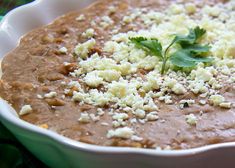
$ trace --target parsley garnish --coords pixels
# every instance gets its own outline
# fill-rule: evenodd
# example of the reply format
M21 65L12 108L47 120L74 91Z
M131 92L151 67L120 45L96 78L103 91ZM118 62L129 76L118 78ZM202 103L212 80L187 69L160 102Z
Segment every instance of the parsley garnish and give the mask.
M168 60L170 60L172 64L178 67L192 67L196 66L199 62L211 62L214 58L202 56L208 53L210 49L210 45L203 45L199 44L200 41L202 37L206 34L206 30L201 28L197 26L196 28L192 29L190 29L188 35L184 36L180 35L175 35L175 37L173 40L163 52L163 49L161 43L155 38L148 39L143 37L136 37L130 38L130 41L136 45L136 47L140 48L144 50L150 54L159 57L162 61L161 74L164 74L166 70L166 64ZM174 44L180 45L179 46L179 48L172 54L168 54L169 50Z

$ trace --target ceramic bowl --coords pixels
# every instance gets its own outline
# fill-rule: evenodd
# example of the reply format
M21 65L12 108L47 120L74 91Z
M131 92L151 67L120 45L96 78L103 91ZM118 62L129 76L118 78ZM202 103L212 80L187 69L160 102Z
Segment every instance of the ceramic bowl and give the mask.
M234 157L235 153L235 142L211 145L192 149L175 151L173 150L165 151L149 149L142 149L123 147L106 147L86 144L69 139L51 131L40 128L24 121L18 118L15 111L4 100L0 100L0 120L15 136L19 141L39 159L50 167L61 168L65 168L69 167L74 168L130 168L144 168L148 167L157 168L201 168L199 167L208 168L212 167L215 168L222 168L234 167L235 161ZM36 0L36 1L16 9L6 15L0 24L0 58L3 58L6 53L16 47L21 36L35 28L50 23L57 17L73 10L79 10L95 1L96 0Z

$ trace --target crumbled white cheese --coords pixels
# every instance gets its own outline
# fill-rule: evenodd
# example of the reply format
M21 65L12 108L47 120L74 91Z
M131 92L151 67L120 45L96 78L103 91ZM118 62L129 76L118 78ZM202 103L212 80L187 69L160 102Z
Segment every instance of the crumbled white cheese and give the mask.
M134 19L130 16L124 16L123 18L123 22L128 23L132 22L133 20Z
M143 20L146 25L149 25L153 23L158 23L158 24L164 19L164 15L163 13L150 10L150 11L145 14L143 12L140 16L142 20Z
M129 15L125 15L122 20L124 23L129 23L134 21L137 17L141 15L142 12L137 9L134 10L136 11L134 11Z
M131 124L133 124L137 123L137 119L136 118L132 118L130 121Z
M101 84L103 83L103 78L99 77L98 73L96 72L98 71L93 71L89 73L85 76L84 80L87 85L91 87L97 87Z
M76 87L77 89L81 89L81 86L78 81L71 81L67 84L68 88L71 88Z
M163 96L160 96L158 99L161 101L163 101L167 104L172 104L173 102L171 98L171 96L167 95Z
M83 70L81 69L77 69L72 72L70 72L70 75L74 77L78 77L82 75L83 75Z
M104 51L114 53L114 52L119 50L120 46L117 42L113 41L107 41L104 45L103 51L104 49Z
M93 89L89 91L89 96L87 96L91 99L89 100L90 99L85 99L86 102L97 106L103 106L107 104L111 101L112 101L112 95L109 94L105 92L104 94L103 92L96 90L98 89Z
M163 150L167 151L172 150L172 147L168 145L163 149Z
M92 28L87 29L84 33L83 31L82 36L86 38L90 38L94 36L95 34L95 30Z
M192 92L196 94L201 93L206 93L208 90L207 86L206 86L204 81L202 80L197 80L195 81L194 79L193 81L189 81L190 85L189 83L189 88Z
M168 77L166 77L164 82L163 85L170 88L173 88L176 83L177 85L177 81L175 79Z
M43 99L43 96L38 94L37 97L39 99Z
M197 117L193 114L188 114L190 115L186 115L186 122L190 125L196 125L197 123Z
M131 112L132 110L133 109L129 107L125 107L124 109L123 107L123 111L127 112Z
M145 111L141 109L138 109L134 111L135 116L142 119L145 117Z
M115 137L120 138L129 139L133 136L134 132L131 128L127 127L122 127L124 128L118 128L115 130L109 130L107 134L107 138L110 138Z
M53 91L50 92L44 95L44 98L53 98L57 96L57 93Z
M146 111L151 111L158 110L158 107L154 102L152 98L149 98L145 99L149 101L148 102L147 104L143 106L143 109ZM147 98L147 95L146 96Z
M213 7L206 5L202 10L209 15L214 17L218 17L221 12L221 9L217 6L213 6Z
M102 108L97 108L97 113L99 116L103 116L105 112L104 112Z
M101 125L104 126L108 126L110 125L106 122L102 122Z
M75 102L84 100L87 95L79 92L74 91L73 93L72 100Z
M85 16L86 15L83 14L79 15L76 19L77 21L81 21L85 20Z
M101 77L106 81L110 82L118 80L121 76L121 73L119 71L113 70L102 70L104 71L99 71L99 76Z
M108 92L109 92L116 96L120 98L126 96L128 91L128 87L127 83L113 81L110 85L109 83L109 87Z
M115 120L124 120L128 119L129 115L128 117L128 114L124 113L116 113L111 117Z
M91 38L91 39L83 43L79 43L75 48L75 54L79 56L84 59L87 58L88 54L89 53L91 48L94 47L94 46L96 43L95 39Z
M208 83L212 86L212 89L221 89L222 86L221 86L215 78L211 78L211 81L210 79Z
M154 121L159 119L159 116L157 114L159 113L155 112L151 112L147 114L146 117L147 121Z
M113 20L108 16L103 16L101 19L106 22L109 23L113 23Z
M20 116L25 115L32 112L32 108L31 105L24 105L21 109L19 113L19 115L22 115Z
M195 77L197 80L201 80L205 82L209 81L213 76L213 75L208 69L202 68L198 68L198 69L191 72L191 74L194 74L195 72Z
M232 105L232 103L228 102L224 102L219 104L220 107L230 109Z
M112 126L115 128L120 127L121 126L123 121L116 121L116 120L112 122Z
M212 95L209 97L209 101L214 105L217 106L224 102L225 100L225 99L222 95L216 94L218 95Z
M132 142L133 141L142 141L143 139L144 138L134 135L131 137Z
M109 6L108 9L109 13L112 14L116 12L116 7L114 6Z
M231 70L226 66L224 66L221 71L224 75L230 75L231 74ZM234 53L235 55L235 52Z
M206 104L206 100L201 100L198 102L202 105L205 105Z
M196 10L196 5L192 3L186 3L185 6L186 12L190 14L191 14L195 13L197 9Z
M185 104L186 102L189 106L195 103L195 100L191 99L183 99L182 101L181 99L179 103L181 104Z
M84 112L85 113L81 113L80 118L77 120L82 123L86 123L90 122L90 118L91 119L88 113Z
M235 58L235 41L233 38L233 40L229 42L228 47L227 45L226 55L231 57L234 58Z
M141 124L145 124L146 123L146 119L140 119L138 120Z
M61 47L59 50L59 52L63 53L67 53L68 49L65 47Z
M101 17L102 22L101 20L100 25L104 28L105 28L113 24L114 21L108 16L105 16Z
M91 115L90 113L90 119L91 117L92 121L96 122L100 120L100 117L98 116L94 116L96 115L92 113Z
M184 12L184 8L183 5L177 4L173 4L169 7L169 11L173 14L179 14L183 12Z
M176 95L177 93L177 95L186 93L187 90L185 88L182 84L178 83L177 83L173 86L172 90Z

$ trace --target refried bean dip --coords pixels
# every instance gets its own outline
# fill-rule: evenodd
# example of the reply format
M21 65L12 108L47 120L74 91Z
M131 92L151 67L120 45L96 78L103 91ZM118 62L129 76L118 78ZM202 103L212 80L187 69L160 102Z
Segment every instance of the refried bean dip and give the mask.
M62 16L49 25L37 29L30 32L22 38L18 47L3 58L2 65L2 77L0 83L0 96L11 104L18 113L21 119L75 140L91 144L106 146L122 146L161 149L185 149L218 143L235 141L235 13L235 1L206 0L202 1L136 0L104 0L97 2L91 6L79 12L72 12ZM160 73L163 61L130 42L131 37L143 37L147 39L158 38L164 50L176 35L187 35L196 25L207 30L200 43L210 45L210 56L214 60L209 63L198 62L194 67L186 68L178 68L169 61L166 64L167 69L164 75ZM178 49L176 44L168 51L171 53Z

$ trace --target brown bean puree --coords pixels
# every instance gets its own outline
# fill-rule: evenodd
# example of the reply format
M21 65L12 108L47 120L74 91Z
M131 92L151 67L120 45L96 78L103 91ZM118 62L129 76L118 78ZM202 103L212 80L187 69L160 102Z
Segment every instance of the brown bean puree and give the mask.
M120 96L111 102L102 104L91 103L75 98L80 89L87 93L93 88L101 92L107 92L105 85L120 80L112 80L106 79L108 73L101 77L104 82L95 86L90 85L84 79L87 73L92 71L84 70L80 75L73 74L82 66L78 63L88 59L97 52L100 59L105 57L113 59L113 54L117 51L110 51L104 47L106 42L111 40L117 33L137 32L141 30L147 30L154 24L160 25L170 20L153 15L152 21L150 14L144 19L144 15L151 10L164 15L180 17L186 15L192 19L202 20L200 9L221 3L218 7L225 5L230 2L215 1L184 1L148 0L128 0L122 1L102 0L79 12L72 12L62 16L49 25L37 29L30 32L22 38L18 47L3 58L2 65L3 74L0 83L0 96L9 102L19 114L21 119L75 140L91 144L106 146L125 146L146 148L177 149L185 149L218 143L235 141L235 108L234 65L225 65L230 68L228 73L223 73L224 67L213 63L214 70L208 70L209 77L218 81L217 85L212 85L209 80L202 78L203 83L207 91L197 91L189 89L189 85L182 82L187 79L187 75L192 75L193 71L185 73L180 71L180 77L171 77L183 83L186 90L178 94L167 84L163 85L165 79L178 71L171 70L163 76L156 77L157 81L163 81L158 88L152 88L150 93L156 95L151 98L153 104L153 109L149 108L138 109L127 106L115 105L119 100ZM155 69L138 66L126 76L119 68L123 80L129 81L133 78L146 81L147 75ZM95 39L96 43L86 50L74 52L77 44L83 44L90 39ZM216 20L220 15L212 13L205 9L209 18ZM141 100L149 92L139 89L138 93ZM115 45L122 43L129 45L120 35L116 41ZM204 73L206 66L202 68L194 73L199 76ZM70 81L75 81L81 88L75 86L67 87ZM216 35L210 40L210 44L215 44ZM179 25L187 30L190 25ZM121 49L121 55L125 55L125 50ZM122 61L116 61L118 65L122 65ZM234 61L234 57L229 57L230 61ZM174 20L181 23L185 20ZM196 82L192 79L191 86ZM173 82L173 87L179 82ZM226 17L222 23L226 24ZM140 13L136 12L135 9L139 9ZM99 60L95 64L100 65ZM182 15L181 6L184 11ZM123 96L128 96L129 92ZM29 106L22 109L25 105ZM207 30L209 36L210 30ZM122 130L117 128L126 128Z

